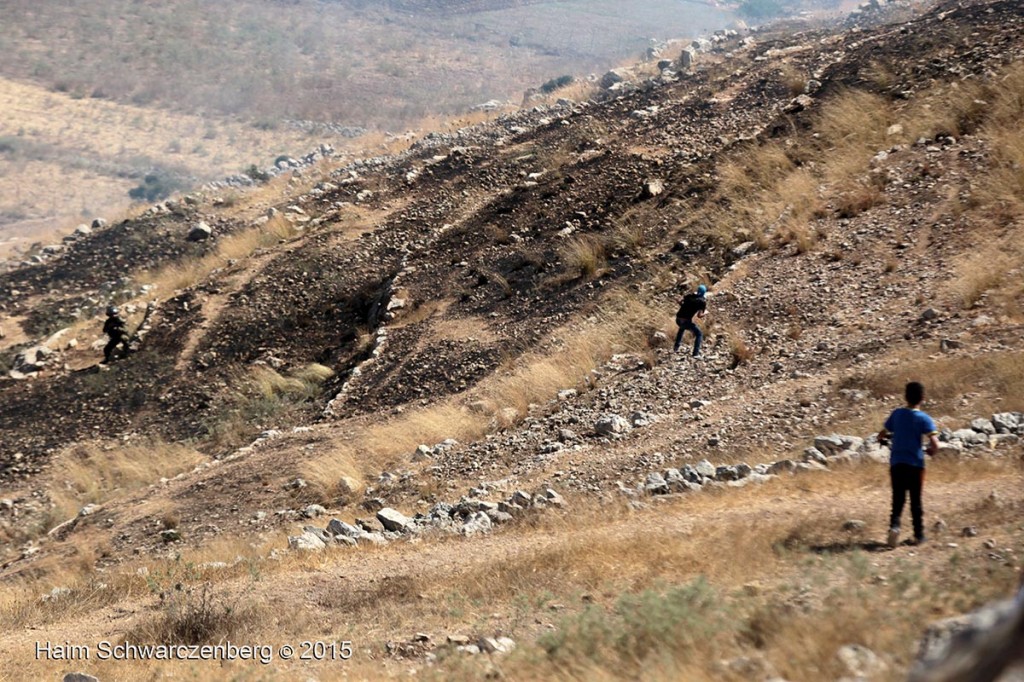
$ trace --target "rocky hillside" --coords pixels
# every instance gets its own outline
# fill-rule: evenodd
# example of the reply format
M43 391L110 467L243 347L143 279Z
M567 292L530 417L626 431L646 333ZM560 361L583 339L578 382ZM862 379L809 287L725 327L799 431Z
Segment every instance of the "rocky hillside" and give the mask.
M324 142L343 150L356 135L358 149L379 153L384 130L444 129L444 118L459 113L482 120L473 107L500 108L517 105L525 91L573 74L585 81L589 72L635 58L668 36L693 35L719 28L732 19L728 12L706 5L681 6L672 0L638 0L627 12L617 2L523 3L389 3L245 0L234 3L181 2L172 10L127 1L108 3L99 9L80 2L42 7L18 0L5 5L5 33L0 39L0 101L7 112L0 122L0 259L16 248L23 254L37 242L36 252L98 216L119 216L132 205L128 194L151 202L179 189L273 163L279 156L305 153ZM571 23L573 31L552 30Z
M140 217L86 231L49 256L1 274L0 460L3 611L17 626L43 629L54 640L209 641L313 636L358 643L357 672L369 678L434 667L439 676L593 677L720 679L897 679L909 669L922 620L964 611L1007 591L1019 570L1024 368L1022 274L1024 17L1017 2L997 1L865 8L840 25L792 31L723 32L657 62L607 73L591 100L560 100L452 132L429 135L399 154L348 161L325 156L247 193L212 189L161 202ZM909 378L924 380L944 445L928 484L934 544L883 552L886 451L873 436ZM671 352L677 300L700 282L711 289L702 358ZM102 367L102 310L118 302L142 336L129 356ZM273 636L264 623L296 599L323 611L322 623L278 615ZM178 630L182 610L203 619L210 631ZM114 679L141 669L81 665ZM309 671L331 680L339 671L312 662ZM906 612L878 628L894 602ZM680 642L681 622L704 634ZM5 643L20 652L28 640L15 633Z

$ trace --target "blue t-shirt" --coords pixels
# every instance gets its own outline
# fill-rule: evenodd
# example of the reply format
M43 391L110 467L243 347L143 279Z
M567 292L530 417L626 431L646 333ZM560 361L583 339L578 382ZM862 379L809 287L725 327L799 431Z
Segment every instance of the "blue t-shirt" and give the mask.
M937 433L937 428L931 417L922 411L908 408L900 408L893 411L884 424L885 429L892 434L890 464L907 464L924 469L925 464L922 437Z

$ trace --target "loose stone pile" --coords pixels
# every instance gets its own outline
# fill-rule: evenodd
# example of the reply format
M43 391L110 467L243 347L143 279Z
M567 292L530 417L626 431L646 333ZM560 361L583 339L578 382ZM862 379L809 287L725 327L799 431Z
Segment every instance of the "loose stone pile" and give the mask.
M330 546L383 545L393 541L430 533L470 536L489 533L495 525L507 523L529 512L550 508L563 508L567 505L561 495L548 487L533 494L518 490L499 502L478 499L489 491L481 488L475 488L455 504L441 502L436 504L427 512L410 517L373 499L364 502L364 508L377 508L374 520L356 519L351 524L333 517L325 528L310 525L304 526L302 534L288 537L289 549L311 551L322 550ZM326 510L321 505L311 505L303 510L303 515L311 518L325 514Z
M813 446L806 448L800 461L785 459L752 466L744 463L716 466L705 459L692 466L687 464L680 468L669 468L649 473L634 489L621 485L620 491L631 497L639 494L660 495L700 490L707 486L743 487L751 483L762 483L782 473L798 473L817 470L828 470L830 465L855 462L865 459L880 463L889 463L889 449L878 442L876 434L864 438L847 435L832 434L815 437ZM974 456L982 448L994 449L1001 445L1017 444L1024 435L1024 412L1006 412L992 415L991 419L977 418L971 421L970 427L954 430L942 429L939 435L940 447L935 456L944 457Z

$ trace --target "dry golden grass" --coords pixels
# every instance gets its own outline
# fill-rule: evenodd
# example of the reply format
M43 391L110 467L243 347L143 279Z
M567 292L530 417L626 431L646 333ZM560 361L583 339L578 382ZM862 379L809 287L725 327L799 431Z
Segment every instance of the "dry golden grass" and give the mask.
M146 582L143 576L122 574L116 576L105 576L102 581L94 572L91 578L82 578L88 571L82 567L76 571L76 578L70 578L67 571L47 573L45 581L23 580L16 583L9 581L0 588L0 616L4 622L12 626L38 626L58 621L64 618L79 616L92 610L125 600L143 598L147 592Z
M730 359L730 363L733 368L749 363L755 356L755 351L748 346L739 330L733 327L726 327L725 332L729 347Z
M522 101L524 106L535 106L539 104L551 105L562 99L578 102L586 101L594 97L600 89L598 83L576 78L573 82L550 93L537 92L531 99Z
M1024 215L1024 134L1019 127L1010 127L991 127L987 132L995 157L995 164L978 188L979 199L996 210L996 215L1006 221L1019 218Z
M809 474L739 491L686 496L646 510L582 499L571 500L573 514L550 512L512 526L455 564L437 558L462 552L468 539L452 538L363 550L358 560L346 551L288 555L283 561L266 561L257 549L227 541L186 558L144 561L148 576L140 576L134 563L95 579L67 583L71 591L45 603L37 597L50 589L42 581L0 591L0 617L19 628L66 624L113 605L132 604L137 613L120 626L134 639L182 642L229 636L276 644L299 639L357 639L359 654L423 630L441 642L434 670L439 679L479 676L484 657L448 656L443 634L509 634L520 644L514 656L498 659L505 674L520 679L678 679L747 679L721 672L717 660L738 655L761 655L790 680L810 680L843 675L834 654L843 644L860 643L882 654L900 671L912 656L906 641L918 636L921 622L964 610L1007 592L1016 581L1013 567L992 563L983 552L930 552L931 559L911 562L858 548L871 536L843 533L841 522L853 514L882 531L887 502L885 473L879 467L856 466L842 472ZM1019 544L1019 495L994 504L983 500L991 485L1004 485L1020 468L1004 460L934 461L929 470L930 491L977 489L975 504L943 502L939 511L952 528L978 522L1003 543ZM159 663L126 663L89 670L113 681L160 673ZM396 673L376 658L359 655L343 674L375 678ZM381 562L391 568L385 576L365 572L352 563ZM318 679L332 680L343 673L335 666L316 669ZM202 567L200 560L228 560L228 568ZM14 662L31 653L20 645L11 649ZM409 552L425 552L424 563L409 564ZM743 561L721 548L743 546ZM297 599L311 608L282 608ZM750 514L760 512L758 525L749 523ZM25 660L37 672L44 664Z
M319 451L315 457L302 463L300 469L302 476L321 499L329 501L334 500L345 502L362 491L364 478L369 474L362 463L365 459L360 457L359 453L353 445L342 443L334 443Z
M788 91L794 97L803 93L805 89L808 78L804 73L793 65L788 63L783 66L779 75L781 81Z
M793 170L794 165L781 145L771 144L749 148L739 153L719 169L722 193L729 196L773 188L781 177Z
M920 138L933 139L937 136L944 135L957 138L975 131L980 121L987 116L988 105L983 99L986 95L983 85L973 81L963 81L944 86L940 86L925 94L920 103L910 107L901 115L905 132L905 141L912 142Z
M888 65L878 61L872 61L864 71L864 76L880 90L890 90L897 82L896 75Z
M993 152L993 165L983 182L978 183L979 198L987 205L998 208L1000 217L1007 221L1024 216L1024 132L1021 128L1020 122L1024 112L1024 66L1017 65L1008 69L1004 76L989 95L991 99L986 111L987 117L981 129L982 135L988 139Z
M349 440L327 453L302 464L301 474L323 491L337 491L340 477L372 475L410 455L420 443L431 445L447 438L465 441L477 438L498 426L507 426L524 417L532 406L552 399L560 389L586 387L591 380L589 373L616 352L645 352L647 341L665 316L664 311L655 311L630 296L609 296L596 321L558 335L564 340L553 350L543 354L530 354L517 359L503 372L482 383L462 398L416 410L362 430Z
M617 251L635 256L641 256L645 250L644 248L647 242L643 223L639 222L629 222L618 226L610 238L611 246Z
M72 516L85 504L100 504L193 468L207 458L203 454L184 444L151 441L144 443L129 445L82 444L71 448L58 456L53 465L52 482L49 487L51 501L64 518Z
M351 623L386 636L410 621L427 630L432 622L444 627L477 608L515 614L502 630L560 603L568 614L552 633L544 634L520 657L509 659L506 670L528 679L631 678L671 679L681 668L693 671L690 679L719 679L711 652L720 643L732 650L756 637L757 647L777 666L785 666L789 679L809 679L810 670L841 674L834 657L840 645L859 641L882 651L905 651L898 645L919 625L920 612L880 627L877 619L906 588L903 581L877 599L863 600L860 591L869 587L865 555L856 548L862 540L839 530L847 512L822 513L817 507L837 495L855 495L885 487L885 475L870 467L856 467L837 476L824 473L799 478L802 500L814 499L813 509L788 508L751 527L743 509L764 504L777 508L791 498L774 484L733 496L700 495L657 510L635 513L623 506L591 505L575 499L572 516L545 515L531 528L517 528L519 550L437 573L406 572L367 592L355 593L341 586L329 588L319 603L328 612L345 613ZM1004 463L971 468L945 461L934 465L929 477L936 485L1010 474ZM704 615L718 623L708 635L724 631L727 639L699 638L702 660L694 662L692 646L673 647L687 641L680 618L696 632L709 625ZM788 592L799 595L810 587L823 604L798 611L778 612ZM723 627L706 600L687 599L702 574L715 577L697 590L725 609L734 627ZM660 660L644 660L643 636L658 636L659 631L673 638L658 649L667 655ZM1003 505L985 523L1006 525L1014 520L1016 507ZM856 514L883 528L885 495L881 493L875 514L856 509ZM1005 569L991 587L974 600L995 594L1012 580L1012 569ZM667 517L701 519L698 533L685 522L652 524L650 519ZM627 617L637 598L644 606L645 623ZM962 598L954 589L940 600L948 609ZM743 562L720 548L743 546ZM683 609L662 610L681 597ZM922 610L936 609L936 602L919 601ZM581 594L595 605L580 607ZM582 616L590 626L580 630Z
M846 180L836 184L833 189L835 197L834 203L837 215L841 218L852 218L882 203L884 196L881 187L871 182L848 175Z
M246 229L220 240L215 250L203 257L173 264L156 271L139 273L135 278L139 282L154 285L159 295L169 297L175 292L194 286L210 275L214 270L224 267L231 261L241 260L249 257L258 249L270 247L295 236L295 228L280 213L262 225Z
M960 84L933 88L900 110L879 95L857 90L846 90L824 102L814 122L815 141L805 147L786 148L774 143L749 147L735 153L718 170L720 182L715 199L703 205L686 225L726 245L749 239L766 244L773 237L783 244L796 244L799 254L813 249L818 237L810 222L823 214L822 187L840 217L853 217L880 204L884 199L884 176L868 174L870 160L880 149L942 134L957 136L980 130L996 150L994 164L984 182L978 183L973 203L986 206L1003 225L1024 214L1024 138L1019 125L1024 95L1024 68L1011 66L996 85ZM889 127L902 119L902 131L892 135ZM958 212L968 210L955 201Z
M823 217L827 197L841 217L851 217L877 205L883 198L882 185L866 175L871 157L893 141L887 139L888 128L895 120L894 108L882 97L861 91L846 90L826 101L814 122L815 139L802 146L789 147L776 143L751 146L733 154L718 170L720 181L715 197L695 212L686 226L727 245L751 239L766 247L773 239L782 244L795 244L798 253L806 253L815 247L819 235L812 225L813 219Z
M994 290L999 290L1004 283L1010 286L1010 295L1004 303L1011 304L1016 297L1012 294L1020 289L1021 271L1024 266L1024 247L1012 235L1003 240L991 241L991 232L982 236L980 240L988 241L987 245L978 250L963 256L955 268L955 276L949 286L958 304L963 308L969 308L981 299L983 295Z
M848 379L845 384L866 389L877 397L900 397L907 381L923 381L926 387L926 399L939 409L952 411L963 396L968 393L987 395L1000 399L1000 410L1024 410L1024 352L990 352L967 357L942 357L934 359L899 359L898 370L880 369L863 376Z
M887 130L894 121L894 115L888 102L880 96L860 90L846 90L826 102L815 122L815 130L826 144L833 148L835 153L866 153L870 156L885 145Z
M574 278L579 277L590 279L595 277L602 273L607 266L606 244L603 237L595 235L588 235L571 238L560 251L560 259L565 267L568 274Z
M237 370L232 374L230 398L222 405L222 409L207 425L207 445L220 450L230 450L249 442L262 430L289 426L308 416L313 408L313 400L322 394L322 384L333 375L332 370L316 363L292 369L286 376L261 363L246 370Z
M310 144L308 135L295 130L261 130L243 122L209 118L117 103L98 98L78 98L25 83L0 78L0 102L7 112L0 126L0 134L14 135L23 130L22 138L43 143L60 143L98 158L162 155L176 163L198 163L205 168L217 164L213 169L219 174L235 173L252 162L269 163L268 150L304 148ZM181 148L177 153L167 148Z
M249 373L248 382L260 396L267 398L279 395L293 395L302 398L311 397L319 393L319 386L333 375L333 371L325 366L314 363L297 369L289 376L285 376L268 366L262 364L252 368Z
M138 624L125 635L126 641L141 644L162 644L172 642L189 645L215 644L227 641L241 641L256 630L269 614L266 607L259 608L250 601L230 600L216 592L209 583L198 585L186 585L180 583L161 593L160 609L156 615Z
M822 214L824 203L819 195L819 181L808 168L797 166L781 145L770 144L747 149L731 158L719 171L722 180L716 201L707 203L693 220L700 231L725 245L754 239L763 249L774 239L783 244L796 243L801 254L813 247L817 236L809 222Z

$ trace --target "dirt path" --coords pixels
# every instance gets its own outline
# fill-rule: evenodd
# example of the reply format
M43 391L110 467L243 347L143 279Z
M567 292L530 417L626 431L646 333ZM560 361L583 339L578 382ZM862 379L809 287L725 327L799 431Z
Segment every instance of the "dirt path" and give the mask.
M345 621L344 608L365 599L396 597L386 586L407 584L426 592L421 598L439 598L477 576L498 578L512 566L522 566L525 574L549 556L577 556L578 547L629 547L639 534L648 535L652 543L691 543L696 547L693 570L672 580L685 583L702 573L711 573L719 587L729 589L756 578L762 589L794 578L788 567L785 574L765 574L756 561L736 563L713 546L717 539L738 533L758 518L756 526L771 537L809 520L821 521L820 538L843 537L836 522L848 517L867 520L866 535L830 546L832 551L866 551L873 571L888 575L916 564L947 561L952 542L960 546L979 545L987 536L984 529L977 539L960 539L957 525L965 513L993 494L1007 504L1021 504L1024 494L1019 472L1009 466L982 469L976 477L956 463L937 467L925 495L929 525L939 518L949 519L950 531L922 548L874 549L876 539L881 541L888 498L883 472L858 466L841 473L782 479L757 488L683 497L633 513L600 511L548 515L535 526L520 524L481 538L420 539L376 549L343 550L286 561L279 570L269 567L257 581L248 576L219 583L216 588L227 603L243 600L273 607L286 625L298 611L315 612L325 622ZM156 598L133 599L64 621L20 630L8 628L0 635L0 647L22 660L37 641L85 643L120 637L152 613ZM370 617L365 626L366 645L379 638L407 636L406 632L387 632L387 623ZM503 612L510 598L491 601L487 608ZM574 583L572 566L559 566L566 574L566 587ZM339 598L339 593L356 596Z

